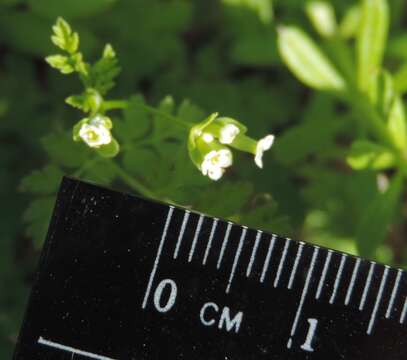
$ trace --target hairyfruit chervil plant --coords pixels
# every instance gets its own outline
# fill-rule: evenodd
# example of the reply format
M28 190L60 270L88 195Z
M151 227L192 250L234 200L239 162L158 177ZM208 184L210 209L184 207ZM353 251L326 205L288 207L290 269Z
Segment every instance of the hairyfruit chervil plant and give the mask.
M77 73L84 87L84 92L78 95L69 96L65 101L70 105L83 111L87 116L78 122L73 128L73 141L82 142L96 151L99 156L106 158L112 158L118 155L120 151L119 144L112 134L113 121L107 116L107 112L116 109L124 109L129 106L129 102L125 100L105 100L104 96L114 85L114 80L119 71L115 52L110 44L105 45L101 59L92 65L84 61L83 55L79 50L79 34L72 31L70 25L60 17L53 28L52 42L66 53L48 56L46 60L51 66L57 69L63 74ZM253 154L255 163L259 168L263 167L263 153L271 148L274 141L274 135L269 135L258 141L246 136L247 128L237 120L227 117L219 117L217 113L211 114L199 123L195 124L185 121L179 116L170 115L146 104L138 104L140 108L150 113L159 115L159 121L166 121L178 131L185 134L188 144L189 156L196 167L206 176L215 181L222 177L226 169L233 164L233 155L231 149L235 149ZM149 196L155 196L144 186L136 185L133 180L129 185L142 194ZM123 170L119 170L118 174L123 174Z
M288 166L290 175L306 181L298 186L308 204L309 217L305 217L303 235L329 246L342 246L346 240L323 242L324 235L318 228L323 222L333 233L346 234L340 238L354 236L359 254L375 258L393 224L400 222L407 153L406 129L402 94L406 88L402 69L394 76L382 66L389 25L389 10L386 0L364 0L346 10L339 22L331 3L323 1L304 2L304 11L315 31L312 36L297 26L273 23L271 8L267 6L254 7L265 27L244 36L239 33L234 34L240 45L234 54L236 61L256 66L270 60L264 53L265 46L253 48L250 56L243 50L247 35L253 43L261 43L275 35L275 48L284 63L302 83L315 90L304 113L304 123L286 128L275 147L276 168L267 170L270 185L282 191L280 202L284 211L277 211L275 199L268 194L257 194L255 188L265 189L264 185L258 185L251 172L241 181L230 165L247 161L233 150L251 153L257 166L263 167L262 154L272 146L275 136L269 135L257 141L247 136L247 128L237 120L214 113L208 116L197 106L185 100L178 107L169 95L155 107L147 104L140 94L125 100L108 99L107 95L119 73L115 51L111 45L106 45L99 60L92 64L87 63L79 49L79 37L63 19L57 19L52 40L64 53L47 57L47 62L63 74L78 74L83 86L82 93L68 97L65 102L85 113L84 118L73 124L73 132L60 131L47 135L42 142L52 162L43 169L35 172L23 180L22 188L39 195L24 214L29 225L28 232L40 244L43 240L59 179L64 172L110 185L118 180L134 191L149 197L175 203L273 231L286 233L293 229L291 220L301 216L302 199L295 195L286 175ZM224 176L226 168L230 174L219 185L212 182ZM332 214L332 219L320 218L321 210ZM355 170L351 177L347 175L349 167ZM397 257L401 263L403 256L400 252Z
M187 206L191 204L191 195L185 203L182 195L167 196L182 186L194 186L203 182L195 178L204 176L212 181L218 181L233 164L234 160L233 150L252 154L255 165L259 168L263 168L263 154L273 146L274 135L270 134L257 141L247 135L247 127L237 120L214 113L205 117L200 109L185 100L174 114L175 105L171 97L167 97L156 107L148 105L141 96L134 96L127 100L107 98L107 94L115 85L115 79L120 70L114 49L110 44L106 45L99 60L92 64L86 62L79 49L80 37L63 18L58 18L53 28L52 42L63 52L46 57L47 63L64 75L77 74L84 90L79 94L69 96L65 100L67 104L83 112L86 116L73 125L71 140L65 133L45 138L44 143L54 161L41 171L36 171L23 180L22 187L32 191L44 190L50 185L45 185L43 180L48 178L52 184L49 188L50 195L31 205L25 216L30 223L29 231L40 244L46 227L38 228L36 211L41 207L50 211L57 180L62 174L64 168L75 168L69 173L75 176L80 176L86 172L96 178L100 175L110 183L117 179L121 180L131 189L145 196ZM224 194L242 191L244 199L253 191L240 183L219 188L219 193ZM236 194L227 207L231 210L236 204L243 205L239 199L242 195ZM189 157L190 163L195 169L192 174L190 167L185 164L185 153ZM266 200L264 210L274 211L269 200ZM114 111L124 111L124 117L109 115ZM126 167L139 167L136 174L127 171ZM199 196L195 203L208 203ZM177 158L175 162L169 161L173 152ZM201 197L217 196L205 192ZM156 185L152 179L151 174L158 179ZM250 211L245 213L250 219ZM159 158L166 160L160 163Z

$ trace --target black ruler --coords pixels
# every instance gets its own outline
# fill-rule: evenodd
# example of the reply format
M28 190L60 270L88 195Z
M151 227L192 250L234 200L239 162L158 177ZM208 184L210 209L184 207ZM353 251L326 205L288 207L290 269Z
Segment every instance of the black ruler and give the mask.
M407 360L407 272L356 257L255 230L179 208L147 200L66 178L62 184L14 357L15 360L65 360L94 359L98 360L185 359L192 360L301 359L330 360Z

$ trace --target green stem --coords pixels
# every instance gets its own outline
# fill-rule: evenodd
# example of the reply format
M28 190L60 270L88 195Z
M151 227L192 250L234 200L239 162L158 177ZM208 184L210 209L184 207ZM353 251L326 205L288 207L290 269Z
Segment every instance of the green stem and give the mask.
M117 109L126 109L128 106L128 101L122 100L107 100L109 101L104 101L103 106L103 110L106 111Z
M149 189L129 174L121 167L116 163L112 161L113 168L114 168L117 175L129 186L134 190L138 192L144 196L154 199L157 199L157 196Z
M139 103L137 106L151 113L167 119L184 128L189 130L194 126L188 122L182 120L177 117L171 115L161 111L155 108L145 104ZM128 107L128 102L123 100L110 100L104 102L103 109L105 111L116 109L124 109Z

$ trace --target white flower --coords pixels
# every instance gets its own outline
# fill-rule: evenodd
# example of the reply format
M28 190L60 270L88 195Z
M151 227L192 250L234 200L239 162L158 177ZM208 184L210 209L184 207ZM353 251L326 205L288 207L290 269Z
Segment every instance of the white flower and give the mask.
M79 131L79 135L88 146L93 148L97 148L103 145L109 144L112 140L111 132L106 126L106 125L102 118L96 117L88 123L82 125Z
M231 166L233 162L232 152L228 149L221 149L219 150L213 150L206 154L203 161L201 165L201 170L203 175L207 175L210 179L215 180L219 180L222 176L226 168Z
M239 133L240 133L240 129L234 124L227 124L221 128L219 139L220 143L225 144L231 144Z
M270 149L273 144L275 138L274 135L268 135L262 139L259 140L256 147L255 162L256 164L259 168L263 168L263 162L262 158L264 152Z
M212 143L210 142L214 141L214 136L212 134L208 133L204 133L202 136L202 139L207 143Z

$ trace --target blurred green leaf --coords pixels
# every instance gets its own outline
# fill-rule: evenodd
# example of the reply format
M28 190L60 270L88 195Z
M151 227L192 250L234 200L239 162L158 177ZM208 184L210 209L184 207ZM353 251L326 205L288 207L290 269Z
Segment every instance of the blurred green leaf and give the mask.
M339 32L342 37L346 39L356 37L360 26L361 18L361 7L359 4L348 8L339 26Z
M115 131L117 135L121 142L130 142L134 140L138 139L147 135L152 126L152 123L149 116L148 112L139 105L145 104L144 98L140 95L135 95L129 99L127 108L124 111L124 115L122 121L115 123Z
M264 24L270 24L273 18L273 11L272 0L222 0L223 3L229 6L233 7L237 7L245 9L247 11L253 11L259 18Z
M252 228L259 229L272 232L278 234L286 235L291 233L292 231L291 225L288 218L280 213L276 202L272 200L268 200L265 204L256 204L252 209L244 211L233 219L238 222Z
M37 170L32 172L31 174L27 176L21 181L20 188L23 191L43 195L47 195L56 193L59 187L61 180L64 175L60 168L55 165L51 164L45 167L41 170Z
M357 40L358 77L358 83L361 90L368 91L372 77L381 67L384 51L386 46L389 23L389 10L387 0L363 0L361 20L361 25L358 33Z
M366 257L370 258L374 257L377 248L382 244L385 239L387 231L392 223L394 215L398 207L400 200L400 196L402 189L403 179L401 175L396 175L390 182L386 192L378 192L366 209L358 227L356 235L356 241L360 255Z
M371 101L376 107L380 114L386 118L387 117L394 100L396 94L394 86L393 77L387 71L383 70L384 71L377 72L371 76L371 82L369 88L369 93Z
M394 77L395 85L396 90L400 93L403 94L407 91L407 63L401 67L395 75Z
M68 18L74 18L85 17L97 14L110 8L117 0L88 0L84 1L80 0L60 0L56 1L50 0L28 0L29 6L32 8L33 12L45 17L53 19L61 15Z
M388 121L387 127L388 127L390 135L392 138L396 146L404 152L407 148L407 131L405 111L404 105L402 100L400 97L396 97L393 102L393 103L389 112Z
M94 182L98 182L102 184L110 185L113 182L117 175L116 168L110 159L100 158L96 158L91 160L84 164L82 171L83 171L83 178Z
M27 228L26 231L28 236L34 240L34 243L38 249L42 244L44 242L55 201L55 196L47 196L38 198L31 202L27 209L24 213L24 220L27 224Z
M374 170L381 170L390 168L395 165L396 160L394 153L390 150L382 146L366 140L358 140L353 143L348 156L347 159L348 164L354 169L357 170L369 169Z
M307 34L298 28L292 26L290 27L280 27L278 31L278 45L280 53L285 63L298 78L307 85L313 88L321 90L326 90L343 91L346 86L345 81L322 52L320 48L315 43Z
M27 12L8 11L0 14L0 36L3 41L14 48L28 53L40 56L44 56L52 51L52 45L45 39L49 39L49 32L52 22L48 20L38 17L31 13Z
M331 3L328 2L328 1L314 0L306 3L306 12L312 24L317 32L323 37L332 37L337 31L337 24L336 20L335 11Z
M251 184L247 182L229 182L225 181L223 182L214 184L201 193L197 202L196 206L198 210L213 216L226 218L236 214L249 200L253 192L253 188Z
M41 143L51 159L57 163L69 168L80 167L85 161L89 155L91 151L86 146L82 144L74 143L70 134L63 133L59 134L51 134L46 136L41 139Z
M335 103L332 98L326 95L314 95L305 109L303 117L299 119L299 125L293 125L277 138L274 150L275 155L279 161L287 165L293 165L305 160L311 156L331 156L339 151L336 142L336 138L346 126L347 120L345 117L339 117L335 112Z

